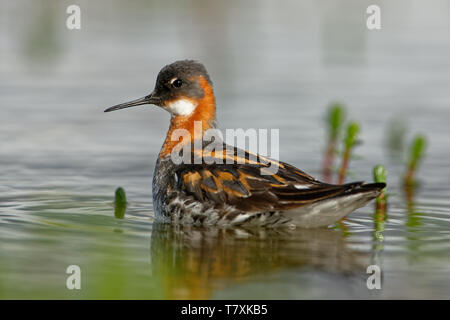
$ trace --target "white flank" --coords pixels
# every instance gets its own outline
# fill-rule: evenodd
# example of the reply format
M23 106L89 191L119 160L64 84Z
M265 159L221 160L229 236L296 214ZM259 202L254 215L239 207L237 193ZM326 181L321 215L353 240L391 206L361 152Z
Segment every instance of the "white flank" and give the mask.
M358 208L362 207L376 196L376 192L360 193L332 198L324 200L308 205L293 209L283 212L283 215L292 219L292 223L300 227L307 228L326 227L341 219Z
M300 185L296 184L293 186L297 189L310 189L311 186L309 185Z
M171 113L175 115L179 115L184 116L191 114L194 110L196 108L197 104L192 102L192 101L185 99L180 99L175 101L171 102L166 105L166 109Z

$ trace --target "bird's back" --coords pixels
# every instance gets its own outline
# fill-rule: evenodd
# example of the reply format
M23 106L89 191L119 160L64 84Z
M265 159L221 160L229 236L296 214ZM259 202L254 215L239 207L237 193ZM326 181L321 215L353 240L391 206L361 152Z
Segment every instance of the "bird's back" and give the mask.
M153 190L154 208L158 218L163 220L177 223L203 225L234 225L249 224L270 226L291 224L302 227L320 227L330 225L375 198L385 186L384 184L365 184L358 182L341 185L326 184L315 179L301 170L291 165L256 155L224 144L222 151L204 154L204 148L190 148L190 158L189 163L175 164L171 157L167 155L158 159L153 180Z

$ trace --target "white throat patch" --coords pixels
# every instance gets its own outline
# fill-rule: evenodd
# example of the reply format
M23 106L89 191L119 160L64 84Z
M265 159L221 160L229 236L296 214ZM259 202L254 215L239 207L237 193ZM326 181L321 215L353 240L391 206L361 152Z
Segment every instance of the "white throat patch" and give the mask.
M167 103L166 108L169 112L175 115L179 115L184 116L191 114L197 106L197 104L190 100L186 99L180 99L169 103Z

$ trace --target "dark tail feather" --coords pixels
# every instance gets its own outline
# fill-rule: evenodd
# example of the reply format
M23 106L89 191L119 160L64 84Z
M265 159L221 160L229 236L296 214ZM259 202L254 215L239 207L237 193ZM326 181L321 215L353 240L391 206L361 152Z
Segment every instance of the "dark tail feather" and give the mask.
M372 183L368 184L365 184L361 185L362 190L363 189L370 190L376 190L380 191L386 187L386 183Z
M350 194L365 193L372 193L372 197L377 197L380 193L382 189L386 188L386 183L370 183L368 184L361 184L356 186L352 189L346 192L346 193Z

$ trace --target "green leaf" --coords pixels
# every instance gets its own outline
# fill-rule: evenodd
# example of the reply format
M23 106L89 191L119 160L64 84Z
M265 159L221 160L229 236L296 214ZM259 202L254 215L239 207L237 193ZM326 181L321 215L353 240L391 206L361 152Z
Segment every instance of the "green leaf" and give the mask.
M360 129L359 126L359 124L355 122L350 122L347 128L347 133L345 139L345 145L346 149L350 149L355 145L356 139Z
M413 140L410 147L410 162L414 168L421 161L425 154L426 145L427 145L425 136L423 135L417 135Z
M373 173L374 181L378 183L386 183L386 170L384 166L382 165L376 165L373 169Z
M115 194L115 209L114 213L115 217L119 219L123 219L125 214L127 204L126 195L126 194L123 188L121 187L120 187L116 189Z
M345 117L345 109L343 105L339 103L333 103L329 108L327 114L327 118L328 128L331 140L332 139L336 139L342 129Z

